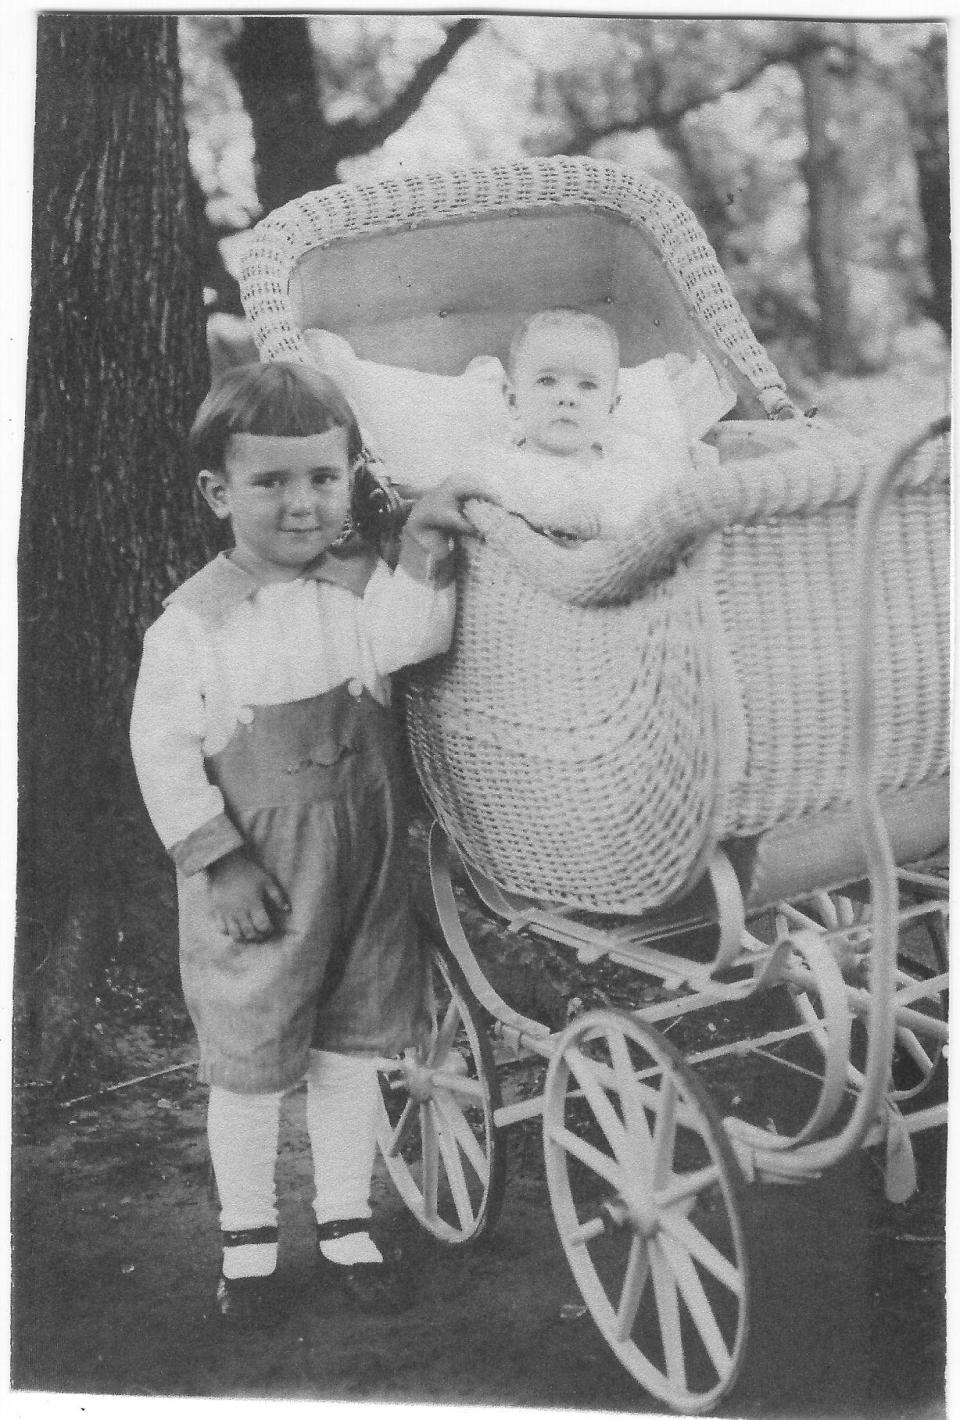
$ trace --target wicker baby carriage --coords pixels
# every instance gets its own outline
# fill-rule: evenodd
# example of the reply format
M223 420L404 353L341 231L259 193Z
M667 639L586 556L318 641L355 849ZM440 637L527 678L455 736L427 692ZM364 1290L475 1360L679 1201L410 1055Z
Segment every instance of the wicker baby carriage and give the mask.
M818 813L831 815L810 839L833 853L849 836L836 814L850 798L846 672L856 625L850 594L855 500L877 451L808 420L767 418L793 412L778 374L753 336L692 213L662 186L606 163L559 159L409 177L309 194L265 219L242 272L243 299L264 359L309 358L302 331L313 326L343 334L366 360L454 375L476 354L503 354L518 317L546 305L575 305L604 315L619 331L625 365L673 352L706 356L739 394L738 419L721 428L719 469L703 469L653 504L643 527L619 543L560 549L498 509L474 508L484 541L462 553L461 609L454 654L412 680L408 707L411 745L428 799L466 860L505 890L601 912L640 913L668 901L693 885L726 839L762 894L757 835ZM910 463L883 526L881 651L876 674L881 779L902 853L917 858L937 846L945 834L949 675L949 497L944 446ZM799 873L791 888L824 880L825 859L790 855Z
M587 1307L616 1357L652 1396L679 1410L710 1411L738 1376L749 1330L750 1235L742 1220L743 1179L815 1177L857 1147L886 1146L888 1196L903 1200L915 1186L910 1135L945 1119L945 1106L914 1104L938 1076L945 1031L944 888L936 869L916 865L946 844L949 698L949 498L944 424L887 467L871 446L799 415L745 321L693 215L664 187L606 163L557 159L403 177L307 194L261 222L242 269L242 295L263 359L313 360L309 328L342 335L366 362L453 377L476 355L502 355L521 315L555 304L591 309L615 324L627 366L675 353L706 358L738 395L735 417L720 425L717 465L702 459L620 539L561 545L488 503L467 506L481 537L461 540L456 634L451 652L413 675L405 697L412 755L436 819L429 845L435 911L435 1029L420 1049L384 1072L380 1147L392 1180L422 1226L445 1243L470 1243L495 1223L504 1188L506 1127L542 1115L547 1184L563 1246ZM585 1010L557 1029L506 1004L481 969L477 903L506 930L652 979L636 1010ZM694 1072L726 1055L770 1059L798 1043L812 1046L798 1077L816 1080L806 1122L784 1129L742 1107L720 1119ZM657 1027L722 1007L724 1017L785 990L792 1021L682 1055ZM507 1064L547 1064L542 1090L502 1092L487 1032L492 1017ZM898 958L899 935L926 929L935 947L933 971Z

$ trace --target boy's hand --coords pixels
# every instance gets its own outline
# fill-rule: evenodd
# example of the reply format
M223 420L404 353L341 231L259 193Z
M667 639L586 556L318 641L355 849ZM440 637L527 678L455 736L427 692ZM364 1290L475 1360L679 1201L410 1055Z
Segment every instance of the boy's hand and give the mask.
M290 905L283 890L271 875L248 857L241 848L208 866L206 872L213 916L220 930L238 942L263 940L276 932L275 924L271 917L271 910L284 914L290 911Z
M484 477L468 472L453 474L417 500L406 525L414 536L432 532L460 534L473 534L476 530L462 512L461 503L469 498L492 499L492 492Z

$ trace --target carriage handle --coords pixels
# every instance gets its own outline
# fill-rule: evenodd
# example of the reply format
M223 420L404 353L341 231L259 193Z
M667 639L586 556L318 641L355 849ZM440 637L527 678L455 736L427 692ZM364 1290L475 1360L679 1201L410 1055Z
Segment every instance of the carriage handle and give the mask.
M892 1007L894 998L899 906L897 871L877 793L875 765L875 705L873 691L873 669L879 596L876 548L879 521L901 471L927 442L941 437L951 429L950 416L942 416L904 446L866 487L858 511L855 538L855 595L860 611L860 634L856 639L852 672L852 704L853 806L867 861L873 916L874 939L869 989L868 1040L864 1082L847 1123L838 1135L799 1146L790 1156L799 1168L820 1171L838 1162L859 1147L883 1110L894 1040L895 1022Z
M470 500L465 513L491 548L517 567L527 583L563 602L587 607L629 602L672 567L687 549L718 529L780 516L813 512L829 504L847 502L861 494L879 457L872 443L803 421L811 432L809 448L786 445L770 459L734 458L711 467L691 466L671 488L651 488L650 499L629 528L619 535L561 544L532 528L524 519L490 503ZM949 477L949 469L936 463L905 470L911 457L909 451L891 464L891 486Z

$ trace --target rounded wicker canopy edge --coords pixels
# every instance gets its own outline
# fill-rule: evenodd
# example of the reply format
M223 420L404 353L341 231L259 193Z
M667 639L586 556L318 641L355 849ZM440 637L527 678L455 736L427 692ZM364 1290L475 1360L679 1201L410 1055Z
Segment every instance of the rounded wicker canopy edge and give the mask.
M305 253L354 235L381 233L486 214L508 215L569 207L587 208L618 216L642 230L658 250L681 295L707 335L759 393L776 403L784 401L784 381L752 332L696 216L683 200L658 180L615 163L589 158L558 156L399 173L368 182L343 183L303 194L269 213L257 225L241 261L239 281L244 309L250 320L262 358L309 360L289 299L290 278Z

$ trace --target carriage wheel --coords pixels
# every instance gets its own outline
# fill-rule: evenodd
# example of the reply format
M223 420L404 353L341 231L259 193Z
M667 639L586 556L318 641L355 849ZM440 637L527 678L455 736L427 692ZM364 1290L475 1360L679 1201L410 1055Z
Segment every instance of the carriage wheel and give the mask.
M707 1411L731 1387L743 1362L748 1326L749 1265L741 1214L743 1178L727 1137L703 1088L671 1044L650 1027L623 1013L598 1009L580 1016L562 1035L546 1077L543 1126L547 1181L561 1241L587 1307L618 1360L650 1394L678 1411Z
M895 1032L888 1097L898 1104L914 1098L926 1090L940 1073L944 1059L942 1046L938 1041L925 1039L910 1027L898 1026ZM813 924L827 932L848 929L855 945L851 949L851 962L859 951L865 961L871 935L869 903L837 892L819 892L803 905ZM927 930L934 963L932 968L905 949L898 954L896 969L896 992L908 991L916 984L947 971L946 938L941 919L933 916L924 918L915 930ZM858 1090L864 1082L863 1066L867 1049L867 1031L863 1018L856 1016L851 1027L850 1062L847 1071L848 1083ZM819 1000L802 991L793 998L800 1019L812 1027L811 1036L818 1048L826 1054L826 1027L822 1025ZM922 997L910 1002L912 1008L941 1021L946 1020L946 1000L942 997Z
M476 1006L457 964L435 947L432 957L433 1025L427 1042L380 1075L382 1103L377 1139L388 1171L404 1202L425 1229L446 1243L461 1244L477 1239L495 1224L502 1202L505 1177L504 1139L494 1125L494 1113L501 1101L490 1045Z

